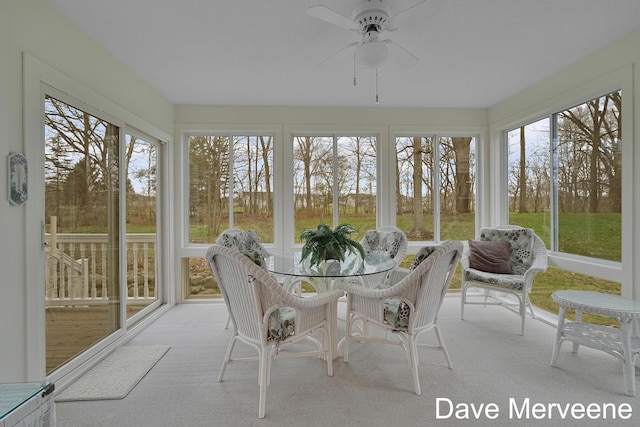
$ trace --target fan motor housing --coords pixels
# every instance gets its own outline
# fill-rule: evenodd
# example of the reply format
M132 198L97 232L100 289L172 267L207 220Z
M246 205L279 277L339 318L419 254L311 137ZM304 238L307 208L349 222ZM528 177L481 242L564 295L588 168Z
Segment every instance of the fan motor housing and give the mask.
M354 8L352 15L354 20L359 26L359 32L362 34L372 31L380 32L389 22L391 9L388 3L383 0L365 0Z

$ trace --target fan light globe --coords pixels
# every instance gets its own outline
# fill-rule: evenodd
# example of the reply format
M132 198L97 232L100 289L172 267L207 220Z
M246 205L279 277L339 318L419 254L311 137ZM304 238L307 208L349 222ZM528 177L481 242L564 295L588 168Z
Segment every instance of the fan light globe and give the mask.
M388 58L388 47L385 42L377 41L370 41L359 46L356 51L356 61L365 68L376 68L382 64Z

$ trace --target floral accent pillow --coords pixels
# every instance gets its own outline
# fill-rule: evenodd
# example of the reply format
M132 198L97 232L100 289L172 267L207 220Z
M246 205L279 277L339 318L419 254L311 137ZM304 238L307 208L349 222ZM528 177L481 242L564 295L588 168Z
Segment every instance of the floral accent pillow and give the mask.
M414 270L419 265L433 253L437 250L439 246L426 246L419 249L416 254L412 264L410 268L410 271Z
M294 335L295 329L295 309L288 307L283 307L276 310L269 315L268 326L268 339L278 342L284 341L288 337Z
M384 318L387 323L397 329L406 329L408 326L410 311L410 306L405 302L398 299L389 299L384 301ZM410 268L410 272L413 270L438 249L439 246L426 246L419 249Z
M234 248L248 257L258 265L265 268L264 259L271 255L261 244L255 231L250 230L246 231L238 230L225 230L217 239L216 243L227 247Z
M383 253L388 255L392 260L397 255L403 240L403 235L401 232L397 231L384 232L375 230L370 230L365 233L364 238L361 243L365 253Z

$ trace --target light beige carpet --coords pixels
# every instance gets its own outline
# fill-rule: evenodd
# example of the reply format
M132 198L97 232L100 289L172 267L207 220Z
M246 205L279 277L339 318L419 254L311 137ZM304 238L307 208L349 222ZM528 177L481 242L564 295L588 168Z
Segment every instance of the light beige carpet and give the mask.
M117 349L64 390L56 397L56 401L105 400L125 398L141 379L145 376L170 348L169 346L124 346Z

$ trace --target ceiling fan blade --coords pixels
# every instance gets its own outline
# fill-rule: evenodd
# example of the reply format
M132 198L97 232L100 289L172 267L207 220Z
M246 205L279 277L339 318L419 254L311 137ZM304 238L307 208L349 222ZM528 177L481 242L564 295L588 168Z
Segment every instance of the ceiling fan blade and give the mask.
M391 40L388 39L383 41L390 46L389 52L389 56L393 62L395 62L399 67L404 68L408 68L412 67L418 63L419 58L414 55L410 52L401 46Z
M337 62L341 59L348 53L351 48L354 48L360 45L359 41L349 44L342 48L338 51L323 60L316 65L318 69L322 69L333 64Z
M334 25L350 30L354 30L358 28L358 25L352 20L322 5L319 5L308 8L306 13L311 16Z
M408 11L412 10L416 7L421 5L427 2L427 0L421 0L410 6L393 14L388 25L391 30L396 30L395 26L394 28L396 18L400 17L402 18ZM444 2L429 0L429 19L431 19L435 16L441 13L444 8Z
M426 0L422 0L408 7L393 14L393 17L394 19L401 15L426 2Z

